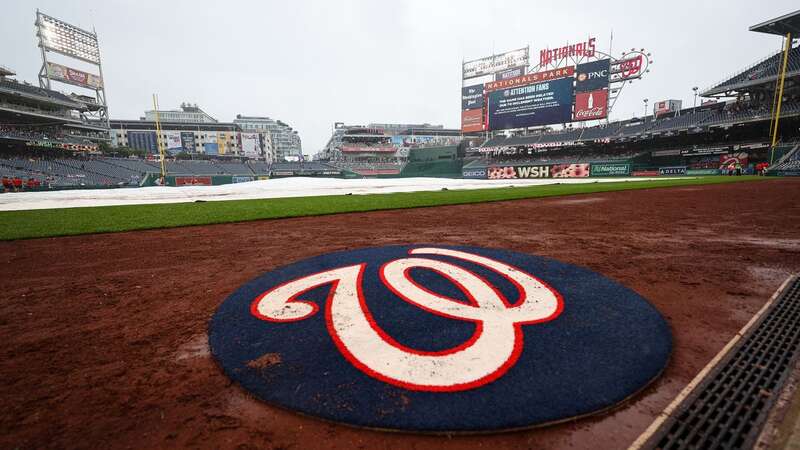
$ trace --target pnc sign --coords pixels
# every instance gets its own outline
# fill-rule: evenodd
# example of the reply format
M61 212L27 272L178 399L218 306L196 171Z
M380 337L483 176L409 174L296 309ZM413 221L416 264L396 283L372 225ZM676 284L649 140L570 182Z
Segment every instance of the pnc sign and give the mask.
M669 329L656 310L633 292L591 271L531 255L483 248L421 245L370 248L323 255L270 271L238 289L219 307L209 326L210 348L226 374L258 398L310 415L364 427L425 431L480 431L526 427L590 413L627 398L655 378L665 365L671 346ZM480 405L495 413L487 415Z

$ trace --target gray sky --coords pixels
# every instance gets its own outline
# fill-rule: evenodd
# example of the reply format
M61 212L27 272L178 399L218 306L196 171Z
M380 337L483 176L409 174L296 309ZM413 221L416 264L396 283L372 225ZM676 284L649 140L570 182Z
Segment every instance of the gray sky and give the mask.
M327 142L334 121L363 125L370 122L433 123L455 128L460 126L461 61L530 45L532 60L538 60L538 50L596 37L599 49L607 51L612 27L614 34L614 54L633 47L653 52L650 76L626 87L612 114L612 120L643 113L643 97L653 101L674 98L692 105L692 86L703 88L780 48L780 38L748 32L746 27L797 9L796 0L742 1L612 1L582 2L566 0L550 1L322 1L150 1L4 0L0 20L0 64L16 70L19 78L34 83L41 63L34 29L35 9L85 28L95 27L99 36L111 118L136 119L152 106L151 93L158 93L161 108L172 109L184 101L194 102L220 121L232 121L237 113L282 119L300 132L305 154L314 154Z

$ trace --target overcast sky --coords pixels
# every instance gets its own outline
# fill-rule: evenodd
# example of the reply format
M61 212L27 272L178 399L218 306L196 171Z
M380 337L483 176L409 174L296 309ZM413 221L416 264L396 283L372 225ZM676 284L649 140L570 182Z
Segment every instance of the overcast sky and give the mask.
M34 83L41 63L34 27L36 6L49 15L98 32L111 119L137 119L152 106L151 93L158 93L161 109L173 109L185 100L197 104L220 121L231 122L237 114L269 116L285 121L301 133L304 153L314 154L328 141L334 121L363 125L370 122L429 123L455 128L460 126L461 61L531 45L531 59L538 61L538 50L597 37L598 48L607 52L613 28L613 54L636 47L652 52L653 65L647 77L626 87L612 113L612 120L643 113L643 100L682 99L685 106L692 106L692 86L703 88L781 48L779 38L746 31L749 26L797 9L797 0L742 1L671 0L667 1L469 1L246 1L151 1L3 0L0 22L0 63L17 71L19 78Z

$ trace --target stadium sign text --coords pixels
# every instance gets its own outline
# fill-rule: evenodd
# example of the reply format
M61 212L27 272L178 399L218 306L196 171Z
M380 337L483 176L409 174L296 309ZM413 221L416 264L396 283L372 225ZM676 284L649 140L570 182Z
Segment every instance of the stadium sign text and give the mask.
M488 93L501 89L526 85L539 82L574 76L575 70L574 65L562 68L548 70L507 79L489 82L484 85L484 89Z
M596 40L594 37L590 37L587 41L579 43L565 45L565 46L553 49L544 49L540 50L540 66L544 67L551 64L556 63L569 57L576 58L581 58L585 57L590 58L595 56Z

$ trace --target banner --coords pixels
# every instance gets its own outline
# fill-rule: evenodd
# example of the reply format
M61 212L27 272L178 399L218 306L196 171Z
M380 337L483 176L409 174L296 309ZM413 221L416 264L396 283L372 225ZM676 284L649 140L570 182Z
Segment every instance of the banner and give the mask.
M570 122L572 118L573 78L562 78L556 80L496 91L488 95L488 130L500 130Z
M686 171L686 175L718 175L720 174L720 170L718 169L687 169Z
M638 171L633 171L631 172L631 176L638 177L642 176L643 177L655 177L660 175L659 171L657 170L640 170Z
M677 166L675 167L665 167L659 168L659 175L686 175L687 166Z
M227 150L227 133L225 132L219 132L217 135L218 153L219 155L223 155L228 153Z
M529 65L529 48L526 47L501 54L462 63L462 69L463 79L467 79L495 73L516 67Z
M462 169L462 178L467 179L487 179L487 168L475 168L473 169Z
M141 150L145 150L149 153L153 154L158 153L158 148L156 132L154 131L128 131L127 135L128 141L128 146L133 149Z
M462 87L462 110L466 110L483 108L484 104L483 89L483 84L470 86Z
M523 67L518 67L504 71L496 73L495 76L495 81L499 81L517 77L525 75L526 67L522 66Z
M47 62L47 73L49 78L55 80L84 87L86 88L98 90L103 88L103 84L102 80L99 76L71 68L58 64Z
M608 116L608 89L601 89L596 91L586 92L577 92L575 95L575 105L573 117L573 121L581 121L602 119Z
M551 176L550 166L539 165L541 166L517 166L491 167L487 169L487 179L518 179L541 178L550 178Z
M484 130L483 121L483 109L475 109L473 110L462 111L461 124L462 132L466 133L475 132L479 132Z
M189 152L196 152L195 137L194 132L181 132L180 135L181 141L181 145L184 151Z
M203 146L204 153L208 155L218 155L219 153L219 147L217 143L204 143Z
M575 67L573 66L568 66L563 68L553 69L502 80L486 83L484 87L485 91L489 93L497 90L528 85L530 84L573 76Z
M551 166L551 176L554 178L581 178L588 177L590 173L590 164L586 163L575 163L571 164L559 164Z
M576 92L581 92L594 91L608 88L610 75L610 59L606 59L577 65L576 70L577 74L575 88Z
M590 167L590 176L595 177L622 177L630 175L631 166L627 163L592 163Z
M196 186L200 185L205 186L212 186L212 176L175 176L175 186Z
M177 151L182 149L181 133L176 131L166 131L166 149L169 151Z
M245 157L252 158L256 158L261 155L260 148L259 133L245 133L241 133L242 149Z
M232 178L232 182L233 184L254 181L254 177L250 176L233 176Z

